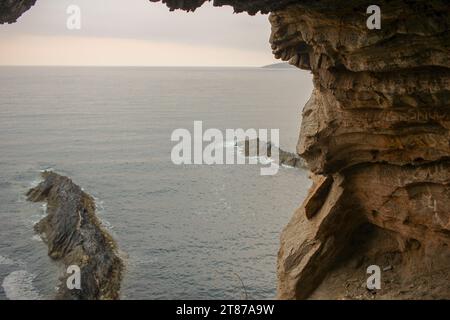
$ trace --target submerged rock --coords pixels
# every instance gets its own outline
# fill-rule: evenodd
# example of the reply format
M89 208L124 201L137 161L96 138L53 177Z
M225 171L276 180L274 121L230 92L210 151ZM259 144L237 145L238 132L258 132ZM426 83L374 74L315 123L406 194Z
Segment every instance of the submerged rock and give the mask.
M95 204L94 199L68 178L52 172L44 172L42 175L45 180L37 186L29 190L27 194L28 200L34 202L47 201L47 215L35 225L35 229L41 236L44 241L48 246L48 256L62 264L63 272L56 299L118 299L124 265L117 252L117 246L112 237L103 229L99 220L95 214ZM66 284L67 278L71 275L66 273L68 266L79 266L81 273L81 288L70 290Z

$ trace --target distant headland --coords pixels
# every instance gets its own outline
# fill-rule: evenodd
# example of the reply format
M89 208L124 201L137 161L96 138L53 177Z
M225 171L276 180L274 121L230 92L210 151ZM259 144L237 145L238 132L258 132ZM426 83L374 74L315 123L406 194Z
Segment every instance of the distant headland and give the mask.
M262 66L262 68L269 69L291 69L295 68L295 66L288 64L290 63L284 62L282 63L276 63L268 65Z

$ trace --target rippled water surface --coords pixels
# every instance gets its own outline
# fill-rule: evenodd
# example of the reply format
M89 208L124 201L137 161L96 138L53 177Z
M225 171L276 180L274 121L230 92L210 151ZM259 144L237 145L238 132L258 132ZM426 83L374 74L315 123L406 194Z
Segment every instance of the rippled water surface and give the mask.
M0 298L52 299L58 283L58 266L48 258L46 246L33 231L33 226L45 213L45 206L25 202L24 192L39 181L39 172L49 168L68 176L97 199L98 214L117 241L125 257L127 266L122 288L122 297L126 299L180 299L243 298L244 290L239 279L243 281L248 297L253 299L274 297L276 287L276 258L281 230L304 197L310 184L307 172L291 168L281 168L276 176L261 176L258 165L175 166L170 160L172 131L177 128L193 129L193 121L202 119L204 128L280 128L281 147L290 151L295 150L302 107L310 94L312 86L310 76L302 71L247 68L0 68Z

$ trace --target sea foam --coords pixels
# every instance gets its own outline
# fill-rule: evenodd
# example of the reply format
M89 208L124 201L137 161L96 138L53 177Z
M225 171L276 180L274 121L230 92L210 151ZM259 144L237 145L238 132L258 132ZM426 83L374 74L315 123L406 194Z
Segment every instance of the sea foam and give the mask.
M33 280L36 276L24 270L20 270L18 271L14 271L4 278L2 286L7 298L11 300L39 300L43 299L37 290L33 285Z

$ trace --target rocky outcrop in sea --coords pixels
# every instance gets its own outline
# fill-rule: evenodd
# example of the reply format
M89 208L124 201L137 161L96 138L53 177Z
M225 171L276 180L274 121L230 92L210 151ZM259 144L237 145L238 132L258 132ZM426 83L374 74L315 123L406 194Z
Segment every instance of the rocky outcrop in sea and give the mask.
M117 246L114 240L102 226L95 213L95 204L94 199L68 178L52 172L44 172L42 175L44 179L38 186L29 190L27 194L28 200L34 202L46 201L47 205L47 215L35 225L35 229L41 236L43 240L47 245L49 257L58 262L61 267L61 282L58 287L57 299L107 299L118 299L124 265L118 254ZM77 266L80 271L80 289L67 287L67 279L72 273L70 266ZM67 273L68 268L71 273Z
M235 144L242 149L245 157L253 157L263 155L265 155L270 158L274 158L275 153L278 157L274 159L279 165L284 165L295 168L302 169L307 169L307 165L303 158L301 158L298 154L286 151L278 147L271 142L262 141L258 137L257 139L240 141Z

